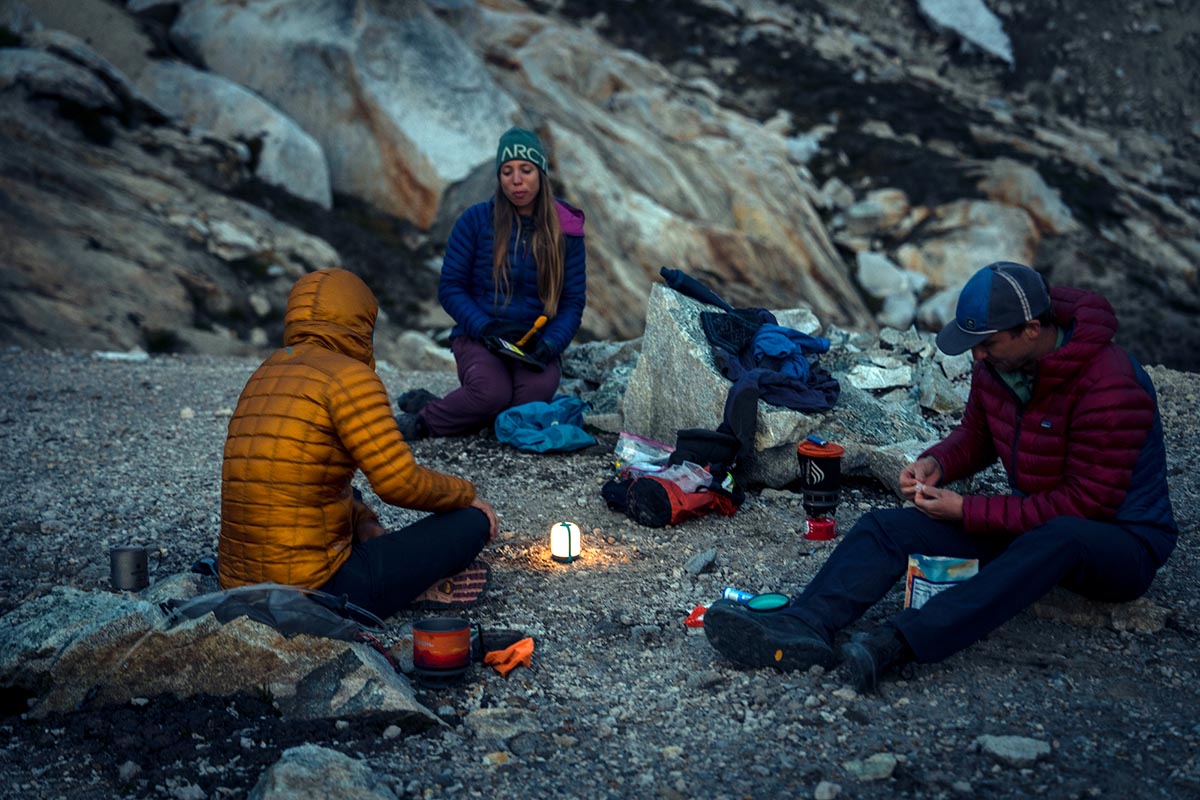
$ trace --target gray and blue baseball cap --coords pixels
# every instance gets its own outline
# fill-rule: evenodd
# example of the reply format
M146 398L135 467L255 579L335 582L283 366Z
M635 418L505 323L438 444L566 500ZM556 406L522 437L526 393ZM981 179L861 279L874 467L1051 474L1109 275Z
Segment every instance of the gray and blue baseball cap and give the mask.
M958 298L955 318L939 332L936 342L940 350L949 355L960 354L981 343L994 333L1013 328L1038 317L1051 307L1049 294L1042 276L1032 268L1015 262L995 262L979 270L965 284Z

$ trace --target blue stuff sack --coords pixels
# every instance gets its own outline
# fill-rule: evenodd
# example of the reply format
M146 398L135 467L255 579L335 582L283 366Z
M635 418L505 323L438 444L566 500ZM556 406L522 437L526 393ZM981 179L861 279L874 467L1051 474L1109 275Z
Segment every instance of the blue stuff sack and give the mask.
M512 407L498 415L495 422L495 433L498 440L522 450L545 453L574 451L595 445L598 441L582 428L582 413L586 403L578 398L559 395L550 402L533 402Z

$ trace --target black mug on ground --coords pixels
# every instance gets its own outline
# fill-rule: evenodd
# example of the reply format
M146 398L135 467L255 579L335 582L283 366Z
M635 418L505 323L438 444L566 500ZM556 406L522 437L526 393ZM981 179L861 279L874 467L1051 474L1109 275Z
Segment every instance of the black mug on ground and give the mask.
M149 586L149 569L148 556L151 548L143 546L120 546L110 550L110 579L113 588L120 591L139 591Z

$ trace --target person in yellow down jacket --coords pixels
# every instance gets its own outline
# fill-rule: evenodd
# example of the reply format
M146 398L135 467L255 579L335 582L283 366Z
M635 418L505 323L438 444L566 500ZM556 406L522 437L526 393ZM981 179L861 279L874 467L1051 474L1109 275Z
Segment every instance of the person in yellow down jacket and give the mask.
M385 619L407 606L433 584L466 568L498 531L495 513L467 480L418 466L396 425L384 385L374 369L373 336L378 303L364 281L344 269L326 269L300 277L290 292L285 319L284 347L267 358L247 382L230 422L223 460L218 572L222 589L267 582L317 589L343 597ZM351 487L351 478L360 468L381 500L393 505L433 513L402 529L389 533Z

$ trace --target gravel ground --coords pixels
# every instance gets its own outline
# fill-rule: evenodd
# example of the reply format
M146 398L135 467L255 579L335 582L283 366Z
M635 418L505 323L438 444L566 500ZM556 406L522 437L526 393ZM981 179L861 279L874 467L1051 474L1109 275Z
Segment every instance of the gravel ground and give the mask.
M726 584L759 591L794 591L813 575L832 548L798 536L803 511L787 492L755 491L735 517L694 520L676 529L649 530L606 508L598 491L611 474L612 435L587 452L547 456L520 453L486 436L416 442L415 453L428 466L470 477L499 511L503 533L485 554L494 567L493 589L470 617L485 626L524 628L538 640L532 669L518 669L507 678L475 666L462 686L417 694L448 726L417 734L386 736L387 720L283 723L262 696L181 701L158 697L141 706L27 721L17 698L5 694L0 729L2 797L245 797L285 748L312 741L362 759L398 797L784 797L1200 797L1197 552L1192 540L1198 503L1196 427L1190 416L1200 393L1200 375L1154 369L1166 423L1174 507L1185 536L1148 596L1173 613L1165 629L1150 636L1062 624L1023 614L968 651L885 684L877 696L855 696L836 671L790 674L742 669L718 657L703 637L680 624L692 606L716 599ZM140 362L100 359L88 354L11 351L0 355L0 449L4 454L0 523L11 545L0 572L0 614L59 585L106 590L109 547L132 543L162 547L158 578L184 569L215 549L218 528L220 455L229 413L256 360L166 356ZM547 528L564 519L576 520L587 534L582 560L561 566L547 557ZM844 532L864 510L897 503L875 481L849 481L837 517ZM1047 744L1050 753L1027 765L1004 760L976 742L984 736L1015 735ZM446 390L454 377L381 370L392 396L414 385ZM711 547L718 553L713 572L694 576L683 568L689 558ZM860 625L866 628L901 605L897 589ZM508 727L501 738L482 734L478 722L499 716ZM384 523L400 525L415 515L384 508Z

